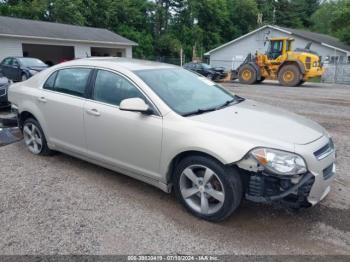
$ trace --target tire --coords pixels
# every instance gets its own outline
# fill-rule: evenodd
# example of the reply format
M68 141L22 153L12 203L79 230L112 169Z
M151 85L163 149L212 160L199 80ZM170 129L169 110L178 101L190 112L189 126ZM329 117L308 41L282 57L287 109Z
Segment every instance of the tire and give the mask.
M293 87L298 85L301 80L301 73L297 65L291 64L292 65L287 65L283 66L281 70L279 71L278 76L279 83L284 86L286 86Z
M257 73L255 69L250 65L248 64L244 64L239 70L238 74L239 82L243 84L250 84L248 85L254 84L257 80Z
M25 144L29 151L34 154L37 155L45 155L45 156L54 154L53 153L53 151L49 149L44 133L38 121L32 118L29 118L24 121L22 130Z
M241 202L243 191L242 182L239 173L233 168L224 166L216 160L209 157L201 156L191 156L182 160L175 168L173 176L174 189L176 197L181 204L193 215L202 219L214 222L218 222L223 220L230 216L239 206Z
M261 77L261 79L256 81L257 83L261 83L266 79L264 77Z
M26 81L28 78L26 74L22 74L21 77L21 81Z

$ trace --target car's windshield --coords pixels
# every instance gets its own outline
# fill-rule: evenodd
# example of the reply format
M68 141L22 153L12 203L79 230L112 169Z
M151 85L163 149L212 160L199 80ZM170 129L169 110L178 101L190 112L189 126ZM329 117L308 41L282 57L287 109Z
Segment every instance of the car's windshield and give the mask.
M166 69L138 70L134 72L170 107L170 108L179 114L184 115L188 115L218 109L235 101L235 96L226 91L218 85L210 81L206 78L186 70L179 68L168 68Z
M38 59L34 58L20 58L18 59L23 66L30 67L43 67L48 66L45 63Z
M212 69L212 67L210 65L206 64L202 64L203 68L206 69Z

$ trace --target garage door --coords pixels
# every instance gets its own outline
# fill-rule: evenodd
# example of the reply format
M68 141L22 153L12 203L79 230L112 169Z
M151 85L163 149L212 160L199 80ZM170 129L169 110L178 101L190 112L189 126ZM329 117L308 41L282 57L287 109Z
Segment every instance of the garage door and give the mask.
M28 57L34 57L40 59L49 65L52 65L60 63L66 61L74 59L74 47L72 46L60 46L52 45L30 44L25 44L25 42L22 46L23 52L23 56Z

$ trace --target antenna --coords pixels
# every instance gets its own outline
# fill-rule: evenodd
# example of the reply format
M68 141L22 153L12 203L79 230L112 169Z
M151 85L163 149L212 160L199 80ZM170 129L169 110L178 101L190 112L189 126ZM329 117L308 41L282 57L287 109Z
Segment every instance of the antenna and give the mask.
M273 11L273 19L272 24L275 25L276 23L276 9L274 6Z

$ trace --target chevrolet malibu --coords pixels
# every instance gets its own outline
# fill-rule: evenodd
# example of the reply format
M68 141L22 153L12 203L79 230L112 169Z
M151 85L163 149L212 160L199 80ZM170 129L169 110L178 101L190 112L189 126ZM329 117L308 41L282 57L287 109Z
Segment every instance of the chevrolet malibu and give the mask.
M318 203L329 193L331 183L335 175L335 149L331 138L324 128L312 121L280 109L243 98L228 92L218 85L201 76L176 66L146 61L117 58L89 58L64 63L50 68L21 83L14 84L9 91L9 99L18 115L19 126L23 132L25 145L34 155L48 155L56 150L125 174L155 186L168 193L174 190L177 198L189 212L198 217L211 221L220 221L231 215L239 206L243 198L260 203L281 203L293 208L309 207Z

